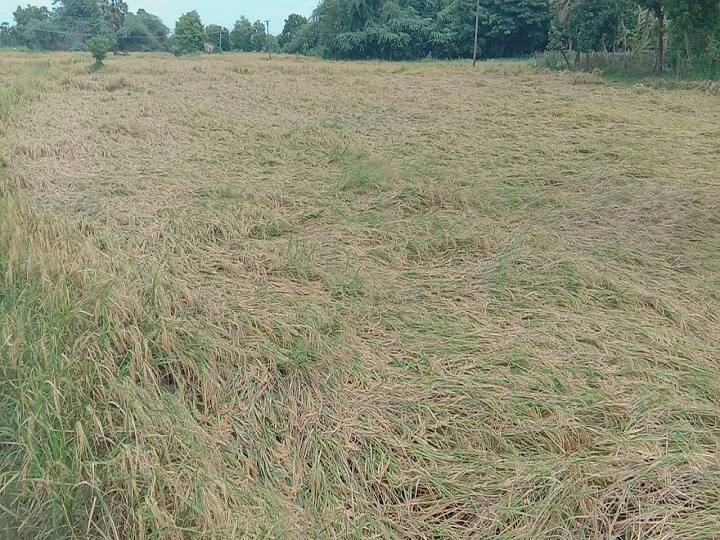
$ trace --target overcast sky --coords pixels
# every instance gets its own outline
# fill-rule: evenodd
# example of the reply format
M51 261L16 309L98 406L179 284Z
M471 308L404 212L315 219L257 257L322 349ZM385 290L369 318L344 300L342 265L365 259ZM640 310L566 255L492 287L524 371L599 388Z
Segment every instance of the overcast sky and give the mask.
M242 14L252 21L270 19L271 33L276 34L280 33L286 17L291 13L298 13L308 17L317 5L318 0L138 0L126 0L131 11L142 8L160 17L167 26L172 30L176 21L181 14L193 10L198 11L204 24L220 24L231 29L234 23ZM0 0L0 22L6 21L13 23L12 13L19 4L51 5L53 0Z

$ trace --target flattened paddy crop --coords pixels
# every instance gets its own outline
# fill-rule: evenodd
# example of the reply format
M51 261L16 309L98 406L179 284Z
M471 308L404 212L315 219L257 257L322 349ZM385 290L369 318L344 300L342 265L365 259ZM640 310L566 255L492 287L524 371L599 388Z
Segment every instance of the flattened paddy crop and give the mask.
M0 57L0 503L0 535L15 538L360 538L715 538L720 534L720 101L708 92L611 85L593 76L532 71L519 63L485 63L474 71L467 62L353 63L234 54L186 58L140 54L107 60L107 68L91 74L83 55L2 53Z

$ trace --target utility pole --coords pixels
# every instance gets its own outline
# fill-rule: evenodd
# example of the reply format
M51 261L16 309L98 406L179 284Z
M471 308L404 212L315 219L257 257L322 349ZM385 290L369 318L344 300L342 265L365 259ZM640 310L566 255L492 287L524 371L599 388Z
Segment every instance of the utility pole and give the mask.
M268 54L268 58L271 59L270 42L269 21L270 20L265 20L266 26L266 49Z
M477 58L478 40L479 16L479 0L476 0L475 26L474 38L473 57L473 67L475 67Z

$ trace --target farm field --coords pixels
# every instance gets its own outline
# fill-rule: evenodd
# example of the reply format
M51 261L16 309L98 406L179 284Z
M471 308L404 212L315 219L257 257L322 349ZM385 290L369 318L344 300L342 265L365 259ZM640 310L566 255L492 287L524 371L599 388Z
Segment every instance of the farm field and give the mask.
M108 59L105 70L89 73L89 55L4 53L0 57L0 538L347 538L704 539L720 537L720 97L698 90L665 90L607 83L593 75L534 71L522 63L485 62L474 70L467 62L355 63L236 54L182 58L150 54Z

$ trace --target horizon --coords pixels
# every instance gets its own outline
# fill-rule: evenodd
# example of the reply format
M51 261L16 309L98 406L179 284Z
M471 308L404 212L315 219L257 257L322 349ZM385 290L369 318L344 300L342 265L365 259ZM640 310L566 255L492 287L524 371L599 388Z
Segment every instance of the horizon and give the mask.
M231 0L216 0L205 5L198 5L197 0L151 0L139 1L127 0L129 10L134 13L139 9L143 9L159 17L170 30L174 31L175 23L182 14L194 10L198 12L204 25L217 24L226 27L231 31L235 22L243 15L251 20L270 21L270 32L274 35L281 33L286 18L292 13L297 13L306 17L310 16L317 5L317 0L271 0L267 2L246 2L242 3ZM36 1L0 0L0 23L5 22L14 24L13 13L18 6L32 5L52 7L52 0L40 0Z

